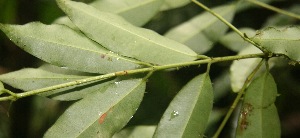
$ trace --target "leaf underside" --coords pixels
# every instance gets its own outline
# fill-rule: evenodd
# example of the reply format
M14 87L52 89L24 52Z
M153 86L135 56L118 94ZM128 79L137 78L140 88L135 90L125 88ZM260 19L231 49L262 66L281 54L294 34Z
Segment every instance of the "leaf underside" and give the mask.
M214 43L220 39L225 33L228 27L228 26L221 22L220 20L209 13L208 12L204 12L183 23L178 26L175 27L166 33L165 36L178 42L182 43L186 45L199 54L202 54L206 52L212 48ZM213 11L217 13L228 21L229 21L230 23L233 18L235 10L235 6L233 5L227 5L223 6L220 6L212 9Z
M0 28L9 38L12 41L18 46L27 52L51 64L55 65L85 72L98 73L102 74L119 71L123 70L134 69L139 67L138 61L132 59L126 58L114 53L109 51L98 44L92 41L82 34L69 28L69 27L62 25L55 24L51 25L46 25L37 22L33 22L25 25L6 25L0 24Z
M268 51L272 54L277 54L284 55L292 60L299 62L300 62L300 35L299 37L300 32L300 28L297 26L293 26L289 27L283 28L278 28L270 27L257 32L255 36L251 39L258 44Z
M46 132L45 137L107 137L112 137L115 133L119 131L126 125L133 115L138 107L143 97L145 89L145 81L141 79L133 79L129 80L123 80L109 85L107 89L100 90L91 94L79 101L74 104L70 107L63 113L52 127Z
M165 112L156 130L154 137L199 137L203 137L211 110L212 110L213 98L213 92L212 87L209 76L205 73L200 75L196 77L187 84L183 88L174 98Z
M280 122L276 107L274 103L277 95L277 90L275 82L273 78L269 72L265 72L265 73L253 81L249 86L246 92L243 103L239 118L237 129L236 137L239 138L267 137L278 138L280 137Z
M93 40L97 42L108 49L114 52L124 56L134 58L143 61L156 64L168 64L195 60L197 55L197 54L184 45L181 44L174 41L161 36L158 34L150 30L136 27L132 25L122 18L121 17L111 13L103 12L99 11L91 6L82 3L62 0L57 0L58 4L62 10L66 13L75 25L87 36Z

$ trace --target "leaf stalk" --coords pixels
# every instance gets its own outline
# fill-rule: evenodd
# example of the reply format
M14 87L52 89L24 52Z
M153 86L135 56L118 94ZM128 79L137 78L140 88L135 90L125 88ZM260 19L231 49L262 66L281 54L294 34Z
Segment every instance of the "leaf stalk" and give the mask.
M205 64L209 63L210 64L218 62L229 61L242 59L253 58L264 58L266 54L260 53L256 54L238 55L233 56L217 57L200 60L193 61L173 64L163 65L137 69L120 71L114 73L110 73L102 75L91 77L70 82L56 85L39 89L20 93L15 94L10 96L0 97L0 101L12 100L26 97L39 94L44 92L48 92L49 91L68 87L73 86L80 85L92 82L99 81L119 76L129 75L148 72L152 72L173 68L177 68L187 66Z

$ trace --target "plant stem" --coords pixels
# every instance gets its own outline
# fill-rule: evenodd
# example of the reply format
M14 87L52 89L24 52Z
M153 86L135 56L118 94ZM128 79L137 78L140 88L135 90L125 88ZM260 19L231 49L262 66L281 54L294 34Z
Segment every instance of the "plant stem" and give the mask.
M289 12L275 7L264 3L256 0L245 0L248 1L250 3L257 5L262 7L276 12L281 14L295 18L299 20L300 20L300 16L294 13Z
M84 84L96 81L104 80L110 78L120 76L135 74L147 72L152 72L160 70L165 70L165 69L182 67L187 66L204 64L209 63L211 64L217 62L227 61L243 59L250 58L261 58L265 57L265 54L261 53L257 54L239 55L233 56L219 57L211 58L200 60L188 62L172 64L158 66L154 66L145 68L130 70L126 70L113 73L111 73L103 75L91 77L70 82L52 86L39 89L16 94L10 96L0 97L0 101L11 100L17 100L17 99L29 96L38 94L49 91L77 85Z
M9 90L5 89L4 89L1 91L9 94L13 96L15 96L17 95Z
M213 11L209 8L196 0L190 0L205 10L213 15L225 24L234 31L246 41L255 46L265 53L270 53L258 44L253 41L247 37L245 33L243 33L234 26L221 16Z
M223 120L218 129L214 135L213 138L218 138L218 137L226 124L230 117L232 113L236 107L241 98L244 93L246 88L247 88L248 85L254 77L254 76L260 68L263 63L264 59L263 58L260 62L247 78L244 83L244 84L234 101L227 113Z

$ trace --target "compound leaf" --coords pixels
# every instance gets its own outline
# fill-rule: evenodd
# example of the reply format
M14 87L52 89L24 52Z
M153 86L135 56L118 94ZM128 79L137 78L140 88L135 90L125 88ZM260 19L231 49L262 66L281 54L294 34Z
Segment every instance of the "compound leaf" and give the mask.
M25 25L6 25L0 24L0 28L9 38L12 41L21 48L27 52L51 64L68 68L81 71L95 73L107 73L130 69L134 69L137 68L139 62L135 60L123 57L113 53L105 49L98 44L89 39L82 34L69 28L69 27L62 25L46 25L37 22L33 22Z
M300 32L300 28L296 26L292 26L294 27L280 28L282 29L271 27L267 28L257 32L255 36L251 39L258 44L268 51L273 54L277 54L284 55L292 60L299 62L300 62L300 35L299 37Z
M203 137L212 108L213 100L213 90L211 82L209 77L207 73L198 76L193 79L186 85L179 92L172 101L167 109L164 114L160 122L154 135L154 137L199 137L199 136Z
M112 137L115 133L119 131L126 125L133 115L137 109L143 97L145 89L145 81L142 79L130 79L117 82L109 85L107 89L92 93L85 97L81 100L75 103L71 106L63 113L52 127L46 132L45 137L84 137L82 138L91 137Z
M197 55L190 49L186 46L169 39L165 38L154 32L146 29L139 28L130 24L122 18L116 15L111 13L103 12L99 11L93 7L82 3L70 1L62 0L57 0L58 4L62 10L66 13L75 25L89 37L102 45L108 49L117 53L124 56L134 58L139 60L157 64L168 64L189 61L195 60Z
M280 138L280 122L276 107L274 103L277 95L277 90L275 82L273 78L269 72L266 72L260 76L251 83L246 91L242 107L239 118L237 129L236 138L242 138L265 137Z
M212 48L213 47L213 43L220 39L225 33L228 27L217 18L215 17L211 14L207 12L205 12L174 28L169 31L164 35L169 38L170 38L186 45L196 52L201 54L206 52ZM212 9L213 11L217 13L228 21L230 22L233 18L233 17L235 10L235 5L226 5L224 6L220 6Z

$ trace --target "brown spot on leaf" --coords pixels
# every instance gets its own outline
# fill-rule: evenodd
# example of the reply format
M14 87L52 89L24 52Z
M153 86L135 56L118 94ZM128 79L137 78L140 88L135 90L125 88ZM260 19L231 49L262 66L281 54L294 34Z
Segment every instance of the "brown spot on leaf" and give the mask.
M98 123L99 121L99 124L102 124L104 121L107 115L107 112L103 114L100 116Z
M114 107L111 107L108 111L101 115L98 121L99 124L102 124L104 122L107 115L112 109Z
M101 56L101 58L105 58L106 54L101 54L100 58Z
M249 124L248 119L247 119L251 112L252 112L253 108L253 106L249 103L245 103L243 106L243 107L240 113L240 127L241 131L245 130Z

